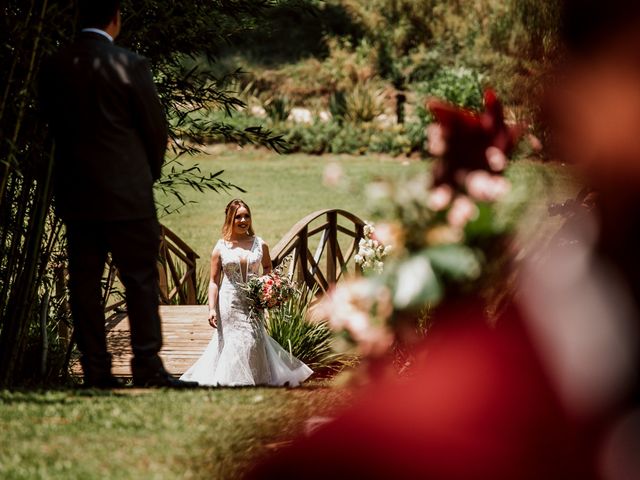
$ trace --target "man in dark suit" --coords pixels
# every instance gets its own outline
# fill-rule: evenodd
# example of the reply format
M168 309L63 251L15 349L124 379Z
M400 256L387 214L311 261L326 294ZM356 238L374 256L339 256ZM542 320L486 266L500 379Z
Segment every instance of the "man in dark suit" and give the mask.
M120 31L121 21L119 0L79 0L79 10L82 29L75 43L61 50L44 65L41 84L43 107L56 143L54 175L56 209L66 225L69 261L69 284L73 319L86 385L105 388L117 387L121 383L111 375L111 358L106 348L105 319L101 296L101 280L108 252L110 252L125 288L133 354L132 369L134 386L192 387L196 384L174 380L166 371L158 354L162 344L161 323L158 310L159 298L157 263L160 229L156 214L152 186L160 175L168 138L165 115L158 97L147 59L112 44Z

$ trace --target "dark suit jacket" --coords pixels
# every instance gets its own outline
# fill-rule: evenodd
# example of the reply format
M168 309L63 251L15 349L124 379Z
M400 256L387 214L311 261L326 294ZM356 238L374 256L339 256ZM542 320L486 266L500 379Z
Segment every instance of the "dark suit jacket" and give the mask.
M105 37L95 33L83 32L76 42L63 49L47 61L43 67L40 84L43 107L56 142L55 185L55 200L58 213L66 220L129 220L156 216L152 188L153 182L159 178L167 142L167 125L164 111L160 103L147 60L132 52L114 45Z

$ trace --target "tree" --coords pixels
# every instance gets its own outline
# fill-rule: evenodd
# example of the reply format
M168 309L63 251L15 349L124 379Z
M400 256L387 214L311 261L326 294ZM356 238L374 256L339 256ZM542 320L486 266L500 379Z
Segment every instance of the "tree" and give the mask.
M62 226L52 207L51 180L54 146L47 134L47 129L38 111L37 92L38 73L42 60L75 35L76 0L3 0L0 4L0 113L0 386L14 384L20 379L25 353L31 344L41 342L56 321L50 313L66 299L64 293L55 294L56 270L51 266L63 250ZM124 0L123 5L123 33L117 42L146 56L151 62L160 94L171 125L171 150L159 188L177 194L177 185L186 183L199 190L225 190L236 187L223 180L219 172L205 177L197 168L184 168L180 162L180 156L197 151L196 139L219 134L232 141L252 142L278 149L283 145L282 139L258 127L239 130L231 126L195 119L193 112L220 109L230 111L244 106L228 88L230 79L241 71L224 78L213 78L197 67L187 68L187 60L202 57L214 61L218 51L231 37L259 25L262 14L274 3L269 0L186 0L179 2L168 0Z

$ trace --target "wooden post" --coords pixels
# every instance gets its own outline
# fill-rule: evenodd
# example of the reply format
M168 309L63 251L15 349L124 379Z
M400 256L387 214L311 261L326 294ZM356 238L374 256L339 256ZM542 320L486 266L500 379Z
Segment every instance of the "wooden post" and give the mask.
M196 297L197 285L197 277L196 260L198 256L193 252L187 252L187 257L189 261L189 267L191 270L187 284L187 304L192 305L196 305L197 301Z
M336 263L337 263L337 211L331 211L327 213L328 229L328 234L326 260L327 281L330 287L336 283L337 273Z
M354 240L354 244L355 252L357 253L358 246L359 242L363 237L364 239L364 224L356 224L356 236ZM355 272L356 276L360 276L362 273L361 269L358 264L354 262L355 266Z
M308 263L307 256L308 258L308 225L305 225L300 231L298 235L298 281L310 287L308 280L308 275L307 271Z

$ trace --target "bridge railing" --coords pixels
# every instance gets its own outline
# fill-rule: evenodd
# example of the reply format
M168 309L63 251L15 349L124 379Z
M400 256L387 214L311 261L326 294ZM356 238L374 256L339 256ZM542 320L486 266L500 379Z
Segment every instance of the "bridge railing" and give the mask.
M326 209L311 213L296 223L272 250L271 254L274 268L288 259L287 274L298 282L312 288L317 285L319 293L325 292L342 277L359 274L356 266L349 272L350 262L358 247L359 240L363 237L364 222L354 214L341 209ZM197 301L197 272L196 267L199 256L177 235L166 226L161 226L161 238L158 264L161 304L195 305ZM115 292L114 286L117 275L115 268L110 262L105 284L103 302L106 314L113 312L124 305L125 300L111 298Z
M166 226L161 225L160 245L158 263L160 294L160 303L167 305L171 304L196 305L197 280L196 263L199 257L194 250L190 247L177 235ZM116 310L125 304L125 299L110 301L112 296L115 292L114 286L117 275L115 267L109 260L104 292L103 303L107 314Z
M320 293L325 292L342 277L349 275L349 262L357 250L359 241L363 236L364 222L354 214L341 209L325 209L309 214L294 225L291 229L273 249L271 254L274 267L278 266L288 258L287 275L310 288L318 285ZM359 270L354 267L353 274L357 275Z

